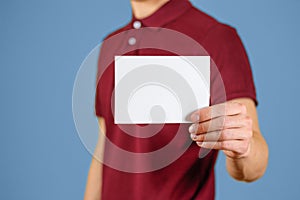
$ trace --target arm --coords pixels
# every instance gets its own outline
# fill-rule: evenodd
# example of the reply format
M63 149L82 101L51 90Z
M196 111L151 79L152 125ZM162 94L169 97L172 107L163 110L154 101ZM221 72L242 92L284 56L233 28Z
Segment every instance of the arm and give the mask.
M240 103L245 106L247 111L247 115L251 118L252 125L252 129L249 129L253 132L249 142L248 153L247 153L239 158L232 158L227 155L226 161L226 165L228 173L234 178L238 180L249 182L256 180L261 177L264 173L267 167L268 159L268 148L267 144L262 135L259 128L258 118L255 105L253 101L249 99L237 99L235 101Z
M190 129L192 139L201 147L212 149L223 150L226 156L226 164L228 173L234 178L241 181L251 182L261 177L264 173L266 169L268 160L268 147L264 139L259 130L258 119L254 102L248 98L240 98L221 104L216 105L201 109L193 114L192 117L193 124Z
M102 179L102 163L98 160L102 160L100 158L103 156L104 144L105 125L105 122L103 118L99 118L98 121L100 130L98 143L93 156L90 167L87 180L86 189L84 197L84 200L99 200L101 199Z

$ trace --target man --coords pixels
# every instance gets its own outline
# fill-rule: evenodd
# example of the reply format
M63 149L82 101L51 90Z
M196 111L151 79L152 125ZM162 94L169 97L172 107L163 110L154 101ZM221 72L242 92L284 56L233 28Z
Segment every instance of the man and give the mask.
M132 29L138 29L142 27L160 27L175 30L191 37L204 47L219 68L220 74L225 87L226 99L222 101L217 99L218 93L214 82L212 84L211 105L207 107L194 112L191 116L191 125L187 127L185 133L194 141L179 159L170 165L152 172L134 173L119 171L108 166L102 164L93 157L88 177L85 196L85 200L112 199L202 199L209 200L214 199L214 166L218 151L223 151L226 156L226 165L228 173L236 180L248 182L255 181L263 175L266 169L268 160L268 148L259 128L256 107L257 101L250 67L247 56L236 31L232 28L219 22L195 8L186 0L131 0L133 16L131 23L107 37ZM99 126L111 141L126 150L134 152L144 152L155 150L162 140L169 141L176 132L178 126L166 124L157 137L150 141L133 138L127 135L114 123L111 108L111 94L113 90L113 63L103 74L100 81L105 86L98 85L96 97L96 113L99 118ZM150 50L135 50L128 55L151 55L156 53ZM200 148L212 149L205 157L200 159L198 153ZM128 45L135 45L136 39L130 39ZM113 153L106 149L104 150L109 152L107 157L114 157ZM103 150L96 149L103 154Z

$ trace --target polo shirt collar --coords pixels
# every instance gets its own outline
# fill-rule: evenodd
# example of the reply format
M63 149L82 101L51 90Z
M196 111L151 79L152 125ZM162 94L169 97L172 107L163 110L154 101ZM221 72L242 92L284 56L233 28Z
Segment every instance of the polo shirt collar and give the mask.
M133 27L133 23L136 21L140 21L141 22L143 26L150 27L161 27L172 21L176 19L193 6L191 4L188 0L170 0L158 9L156 12L149 16L140 20L135 18L133 14L130 26Z

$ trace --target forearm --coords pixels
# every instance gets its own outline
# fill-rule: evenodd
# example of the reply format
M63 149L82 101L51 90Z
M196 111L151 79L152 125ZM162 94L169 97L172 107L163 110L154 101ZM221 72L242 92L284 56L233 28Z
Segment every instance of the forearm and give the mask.
M227 156L226 160L226 164L227 170L230 175L237 180L241 181L250 182L254 181L260 178L264 173L267 167L268 159L268 147L265 141L261 135L260 133L254 133L254 135L251 141L250 146L250 152L248 156L247 157L239 158L231 158Z
M85 194L84 196L84 200L100 200L101 198L102 179L102 163L101 163L95 158L93 158L91 164L89 172L87 181Z
M102 178L103 164L100 162L103 160L104 148L105 134L106 132L105 121L103 118L99 118L99 129L100 127L98 142L96 147L94 153L91 163L90 168L88 175L85 194L84 196L84 200L101 200Z

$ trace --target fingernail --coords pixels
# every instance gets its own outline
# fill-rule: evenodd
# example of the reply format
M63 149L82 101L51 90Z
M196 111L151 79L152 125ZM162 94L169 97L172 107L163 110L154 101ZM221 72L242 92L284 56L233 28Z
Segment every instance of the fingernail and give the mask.
M198 146L201 146L203 143L204 142L196 142Z
M192 140L196 140L197 139L197 135L193 134L190 134L190 136Z
M198 114L194 114L191 116L191 120L194 122L197 121L198 122L200 118Z
M193 134L196 132L196 126L197 125L193 124L189 127L189 132Z

